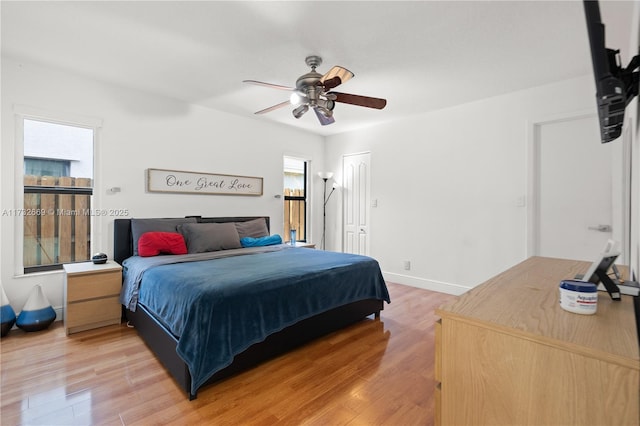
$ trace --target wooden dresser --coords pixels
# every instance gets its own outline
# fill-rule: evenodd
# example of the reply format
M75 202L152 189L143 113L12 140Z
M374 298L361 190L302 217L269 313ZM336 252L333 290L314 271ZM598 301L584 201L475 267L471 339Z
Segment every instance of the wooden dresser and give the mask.
M469 291L455 301L435 311L440 318L436 325L436 424L449 425L481 424L538 425L640 425L640 353L632 296L624 296L621 302L613 302L607 293L599 291L597 313L593 315L580 315L563 310L559 304L559 283L587 270L590 263L570 260L532 257Z

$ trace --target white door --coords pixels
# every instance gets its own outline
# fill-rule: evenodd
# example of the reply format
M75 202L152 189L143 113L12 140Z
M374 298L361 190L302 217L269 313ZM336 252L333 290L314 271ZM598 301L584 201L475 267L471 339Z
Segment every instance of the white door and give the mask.
M369 255L370 249L370 238L369 234L370 228L370 153L343 156L343 163L343 251L349 253Z
M537 183L537 254L543 256L587 260L593 260L603 249L608 239L612 238L612 165L613 145L600 143L598 118L594 115L571 117L561 120L545 122L538 125L535 150L537 165L534 169L534 178Z

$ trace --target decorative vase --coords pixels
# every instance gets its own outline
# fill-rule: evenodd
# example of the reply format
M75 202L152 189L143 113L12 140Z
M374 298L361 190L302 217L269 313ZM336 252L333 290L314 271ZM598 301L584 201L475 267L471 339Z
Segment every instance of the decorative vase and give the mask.
M38 331L45 329L55 320L56 316L55 310L51 306L49 302L44 294L40 285L36 285L32 290L30 295L22 310L18 316L16 323L18 327L27 332Z
M10 304L5 292L2 286L0 286L1 294L1 305L0 312L1 328L0 337L6 336L16 321L16 317L15 312Z

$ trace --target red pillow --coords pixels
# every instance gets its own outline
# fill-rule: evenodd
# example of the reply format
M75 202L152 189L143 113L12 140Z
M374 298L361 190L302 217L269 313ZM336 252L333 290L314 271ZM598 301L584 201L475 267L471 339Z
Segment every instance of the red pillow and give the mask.
M170 232L148 232L143 234L142 234L138 241L138 254L143 257L155 256L161 254L172 254L179 255L188 253L184 238L181 234Z

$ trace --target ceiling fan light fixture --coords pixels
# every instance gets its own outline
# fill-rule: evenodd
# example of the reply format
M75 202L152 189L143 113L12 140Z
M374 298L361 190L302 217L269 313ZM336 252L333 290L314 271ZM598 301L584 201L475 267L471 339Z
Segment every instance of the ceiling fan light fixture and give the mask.
M324 107L325 106L318 105L317 107L316 105L316 110L320 112L323 116L327 117L331 117L333 114L334 113L330 110Z
M302 102L302 98L297 92L293 92L290 96L290 103L293 105L298 105Z
M303 104L294 109L292 112L295 118L298 119L307 112L309 108L308 105L304 104Z

